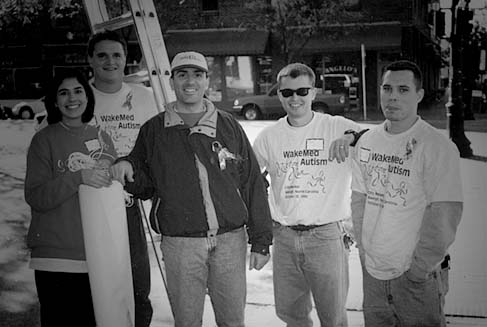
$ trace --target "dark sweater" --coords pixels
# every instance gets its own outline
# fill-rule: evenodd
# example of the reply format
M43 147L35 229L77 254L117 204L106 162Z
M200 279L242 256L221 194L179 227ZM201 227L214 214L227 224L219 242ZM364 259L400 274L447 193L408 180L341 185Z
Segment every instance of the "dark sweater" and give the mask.
M59 123L45 127L34 135L29 148L27 158L27 167L25 183L25 198L31 209L32 218L27 238L27 244L32 249L32 258L53 258L77 260L85 260L85 254L78 196L78 188L82 181L80 169L89 168L95 164L97 168L107 168L116 157L116 153L110 137L105 133L92 126L85 125L81 127L68 129Z

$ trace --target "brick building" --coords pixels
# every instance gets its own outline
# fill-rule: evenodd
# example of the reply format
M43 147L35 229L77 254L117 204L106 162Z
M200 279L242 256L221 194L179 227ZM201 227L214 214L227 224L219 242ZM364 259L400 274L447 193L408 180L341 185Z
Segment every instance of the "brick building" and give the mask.
M153 1L157 5L167 50L171 59L178 51L193 50L203 53L208 59L210 70L210 84L209 97L223 107L230 107L236 96L265 93L275 81L276 74L283 65L277 38L263 27L263 13L250 9L244 0L186 0L182 1ZM426 94L438 89L440 80L440 53L439 40L434 33L435 29L428 22L428 15L439 0L347 0L350 4L350 10L363 13L363 17L358 21L345 22L339 26L326 27L312 37L302 49L296 59L311 66L318 75L330 73L346 73L358 82L359 96L361 98L362 64L361 46L365 51L365 80L368 110L378 110L378 89L383 67L393 60L404 58L417 62L424 72ZM32 87L42 89L46 74L64 66L77 66L87 69L85 49L89 31L84 17L76 24L70 21L60 22L43 32L29 46L17 45L8 51L0 52L1 75L9 76L8 69L20 69L25 62L33 63L30 71L23 74L30 76ZM121 31L129 40L128 72L135 70L141 56L132 31ZM73 32L74 38L66 39Z
M314 35L304 47L296 59L311 66L317 74L344 73L351 75L355 81L362 81L362 44L365 51L365 75L368 109L378 110L378 88L383 68L389 63L397 59L409 59L418 63L424 74L424 87L428 95L439 88L441 63L440 40L434 33L435 29L428 18L438 1L406 0L349 0L351 10L363 12L362 21L344 23L340 26L327 28ZM275 76L284 63L280 60L278 39L261 26L262 16L245 6L245 1L235 0L187 0L177 9L180 14L173 18L165 33L166 45L170 56L181 50L194 50L202 52L210 61L210 97L217 102L221 100L221 106L228 106L237 95L264 93L275 81ZM362 89L359 83L360 96Z

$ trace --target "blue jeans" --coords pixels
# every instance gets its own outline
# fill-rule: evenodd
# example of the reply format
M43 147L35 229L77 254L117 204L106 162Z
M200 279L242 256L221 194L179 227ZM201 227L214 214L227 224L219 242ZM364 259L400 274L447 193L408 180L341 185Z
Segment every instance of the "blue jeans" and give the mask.
M368 273L365 267L362 267L363 273L363 279L364 301L363 305L365 326L373 327L379 326L415 327L420 326L424 327L429 326L433 327L446 326L445 317L443 311L445 295L448 289L448 268L444 269L439 269L431 274L428 279L423 282L416 282L409 279L407 272L398 277L391 280L380 280L376 279Z
M201 327L205 297L207 288L212 303L217 325L221 327L244 327L244 311L246 299L246 273L245 268L247 244L244 227L239 229L216 236L217 240L216 247L212 249L207 238L174 237L163 236L161 244L167 275L168 292L176 327Z
M307 231L296 231L284 226L274 223L273 269L274 291L277 316L286 323L288 327L307 327L313 325L310 315L312 308L311 296L313 296L321 326L347 326L346 301L349 283L348 266L348 259L349 251L343 240L344 232L339 223L332 223Z

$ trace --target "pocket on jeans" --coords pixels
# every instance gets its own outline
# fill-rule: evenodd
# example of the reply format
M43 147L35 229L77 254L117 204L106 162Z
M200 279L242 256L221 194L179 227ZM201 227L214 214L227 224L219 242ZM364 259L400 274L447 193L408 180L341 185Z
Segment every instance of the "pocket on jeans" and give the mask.
M431 280L433 276L432 274L428 274L426 278L424 279L419 278L410 273L409 269L408 271L407 271L403 274L406 280L412 284L415 285L424 285L427 281Z
M313 237L314 237L321 240L334 240L341 239L343 234L336 224L332 223L324 226L313 229L312 232Z

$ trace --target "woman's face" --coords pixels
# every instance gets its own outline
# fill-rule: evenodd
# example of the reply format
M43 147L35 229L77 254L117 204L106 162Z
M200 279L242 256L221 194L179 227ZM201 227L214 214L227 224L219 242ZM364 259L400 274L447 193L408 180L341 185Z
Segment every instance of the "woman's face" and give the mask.
M57 98L56 103L63 116L62 120L65 124L73 126L80 126L82 123L81 117L86 109L88 101L87 95L83 86L78 81L76 78L67 78L59 85L57 92Z

